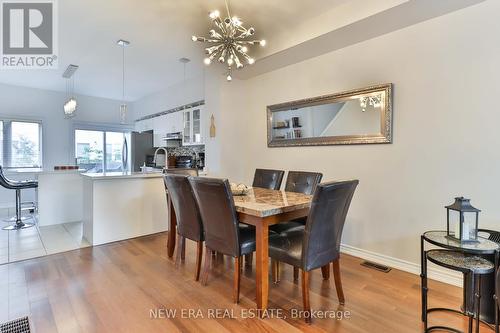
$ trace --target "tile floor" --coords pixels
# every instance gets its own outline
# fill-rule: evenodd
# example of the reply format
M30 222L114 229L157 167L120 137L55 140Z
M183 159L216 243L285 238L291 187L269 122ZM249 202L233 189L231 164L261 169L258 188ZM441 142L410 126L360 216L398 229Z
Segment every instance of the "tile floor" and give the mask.
M1 230L10 223L0 220L0 264L8 263L47 255L76 249L89 246L88 242L82 237L82 222L71 223L39 227L37 224L35 227L13 231Z

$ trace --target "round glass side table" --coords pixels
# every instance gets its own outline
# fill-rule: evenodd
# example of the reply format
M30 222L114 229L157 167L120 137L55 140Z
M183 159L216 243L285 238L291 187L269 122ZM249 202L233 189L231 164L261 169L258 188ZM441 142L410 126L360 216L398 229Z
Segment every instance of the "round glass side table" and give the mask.
M500 249L500 245L497 243L482 237L478 237L478 242L472 243L464 243L447 237L446 231L427 231L421 237L421 280L422 302L422 319L427 333L427 313L440 310L450 311L467 315L474 315L475 310L474 305L478 296L478 307L482 304L480 321L492 328L495 328L491 324L495 322L498 312L493 295L494 288L481 288L485 283L486 277L490 277L490 282L499 266ZM463 311L448 309L427 309L427 259L441 266L460 271L464 274L464 298ZM430 251L425 250L425 242L461 254L467 259L468 263L462 262L459 264L455 261L450 261L454 264L448 266L443 257L432 260L432 258L427 256ZM491 272L482 270L478 267L473 267L481 264L481 261L484 264L490 261L494 268ZM480 272L482 277L482 284L480 279L474 278L475 272ZM451 331L459 332L458 330L448 329ZM465 264L467 269L463 269ZM474 294L474 290L479 291Z

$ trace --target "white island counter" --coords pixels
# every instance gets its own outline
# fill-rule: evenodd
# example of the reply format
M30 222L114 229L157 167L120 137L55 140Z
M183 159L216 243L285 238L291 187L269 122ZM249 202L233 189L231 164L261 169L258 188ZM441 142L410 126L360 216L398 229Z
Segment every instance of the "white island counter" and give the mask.
M91 245L95 245L167 231L168 227L168 209L162 173L111 173L91 174L85 173L80 175L83 179L83 235Z

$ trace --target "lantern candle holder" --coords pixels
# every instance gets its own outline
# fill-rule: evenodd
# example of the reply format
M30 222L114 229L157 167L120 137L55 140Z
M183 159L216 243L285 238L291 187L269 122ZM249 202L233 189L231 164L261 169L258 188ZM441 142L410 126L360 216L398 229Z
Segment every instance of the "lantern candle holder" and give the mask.
M470 200L463 197L456 197L454 203L445 207L447 210L447 238L456 240L462 243L473 243L478 242L478 222L480 210L474 207L470 204Z

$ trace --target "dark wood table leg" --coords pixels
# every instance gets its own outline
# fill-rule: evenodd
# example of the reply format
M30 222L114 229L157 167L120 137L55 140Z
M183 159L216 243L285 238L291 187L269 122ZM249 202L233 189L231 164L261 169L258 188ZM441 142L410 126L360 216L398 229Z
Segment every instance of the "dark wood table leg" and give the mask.
M174 251L176 243L176 217L172 202L170 198L170 196L168 196L168 201L169 227L167 246L167 253L168 257L172 258L174 254Z
M268 224L265 219L261 219L260 223L256 223L256 297L257 309L262 310L267 309L268 303L269 273L269 269L268 264L269 264L268 251Z

